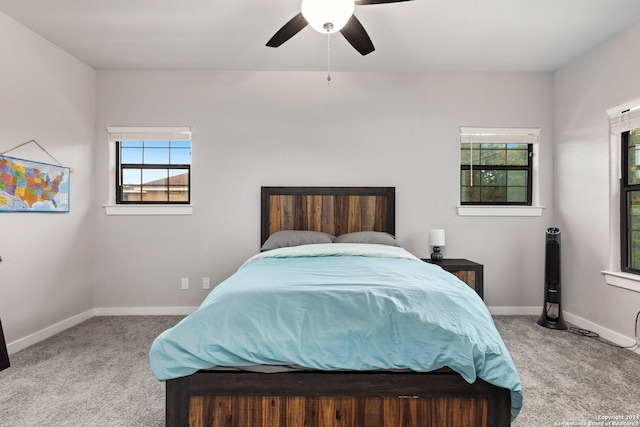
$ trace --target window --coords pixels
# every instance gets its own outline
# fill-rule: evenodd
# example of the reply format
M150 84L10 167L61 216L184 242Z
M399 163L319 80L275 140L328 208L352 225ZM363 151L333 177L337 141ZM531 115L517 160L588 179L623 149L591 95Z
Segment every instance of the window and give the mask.
M122 140L116 142L116 164L118 169L116 187L116 203L157 204L190 203L190 185L191 141Z
M621 270L634 273L640 273L640 127L622 132L620 136L621 143L622 173L620 188L621 259Z
M191 205L191 135L190 128L129 127L108 127L109 139L113 146L112 154L114 161L112 165L115 185L112 191L112 200L116 205L143 206L168 206Z
M608 270L603 271L607 284L640 293L640 155L640 142L639 138L640 126L640 99L636 99L606 110L609 118L611 169L610 167L610 257Z
M468 205L531 206L533 198L533 166L534 146L538 140L539 129L504 129L482 128L461 128L460 165L460 197L461 205Z

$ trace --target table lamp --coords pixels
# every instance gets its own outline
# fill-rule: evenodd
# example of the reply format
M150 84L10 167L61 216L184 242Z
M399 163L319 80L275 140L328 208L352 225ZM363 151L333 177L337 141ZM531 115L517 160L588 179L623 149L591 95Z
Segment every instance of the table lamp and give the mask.
M445 246L445 229L434 229L430 231L429 238L429 244L433 247L433 251L431 254L431 260L436 261L441 261L443 258L442 254L440 251L440 247Z

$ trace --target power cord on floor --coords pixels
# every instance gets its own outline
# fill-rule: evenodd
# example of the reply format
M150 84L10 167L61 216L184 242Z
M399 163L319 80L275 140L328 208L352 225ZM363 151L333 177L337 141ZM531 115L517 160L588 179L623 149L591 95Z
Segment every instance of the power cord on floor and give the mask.
M640 346L640 341L638 337L638 322L640 318L640 310L636 315L634 332L635 336L635 344L628 346L622 346L615 344L603 339L596 333L592 331L586 329L575 327L569 327L567 331L580 336L596 339L601 342L614 347L624 349L633 349Z

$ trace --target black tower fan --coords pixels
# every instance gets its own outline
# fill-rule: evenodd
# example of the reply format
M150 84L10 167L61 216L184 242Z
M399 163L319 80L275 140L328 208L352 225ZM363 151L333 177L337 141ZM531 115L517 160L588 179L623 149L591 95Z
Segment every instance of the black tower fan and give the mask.
M562 316L561 301L561 279L560 240L561 234L559 228L551 227L546 230L545 255L545 279L544 302L543 311L537 323L542 326L549 328L561 330L566 330L567 326Z

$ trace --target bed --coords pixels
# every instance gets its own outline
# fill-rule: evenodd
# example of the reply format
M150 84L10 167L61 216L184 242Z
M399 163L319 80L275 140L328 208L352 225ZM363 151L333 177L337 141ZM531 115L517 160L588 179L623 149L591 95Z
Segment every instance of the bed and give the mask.
M435 265L424 263L394 243L395 223L395 188L386 187L262 187L261 246L264 250L245 262L238 271L216 287L195 312L155 339L150 352L151 368L158 379L166 382L166 426L237 426L241 427L330 426L368 427L387 426L509 426L522 406L522 391L517 371L481 299L467 285ZM313 239L302 246L291 242L295 238ZM331 242L314 241L331 235Z

